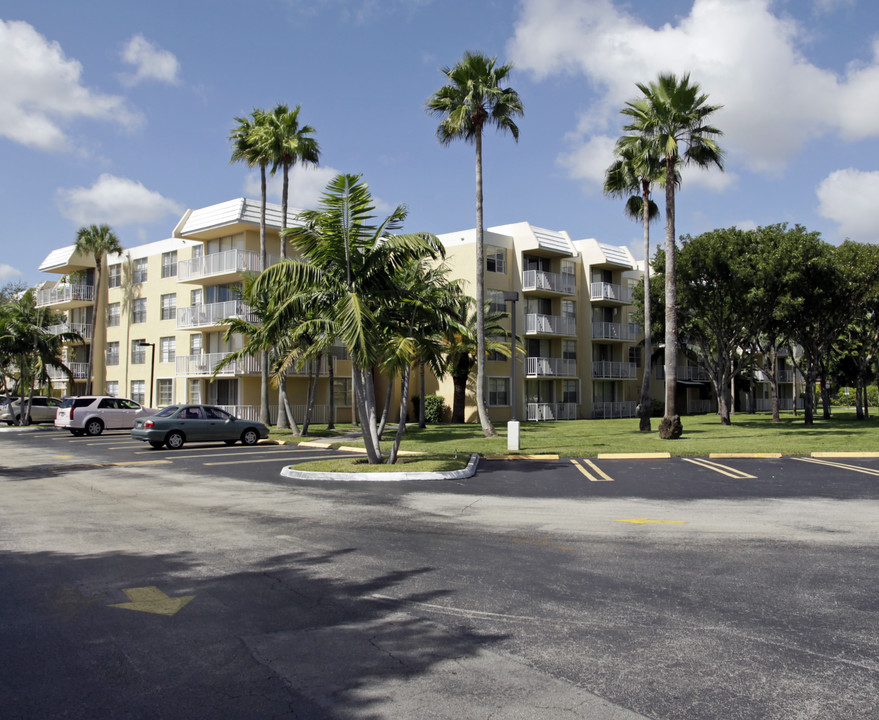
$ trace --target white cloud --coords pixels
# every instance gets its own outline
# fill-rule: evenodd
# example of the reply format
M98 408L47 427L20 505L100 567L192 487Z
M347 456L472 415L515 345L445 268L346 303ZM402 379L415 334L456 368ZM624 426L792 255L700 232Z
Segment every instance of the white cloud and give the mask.
M142 34L137 34L128 41L123 49L122 56L123 61L135 67L135 72L120 75L121 81L127 86L134 86L145 80L155 80L175 85L179 83L180 64L174 54L145 39Z
M618 114L625 101L639 96L635 82L650 82L661 72L689 73L709 96L709 102L725 106L716 113L715 125L725 132L720 142L728 154L753 171L776 176L809 142L832 131L851 139L879 136L879 40L871 62L851 65L842 78L809 62L798 48L808 37L796 22L771 14L769 0L694 0L689 16L654 29L609 0L525 0L508 51L517 68L528 71L538 79L560 74L583 75L596 90L599 98L578 123L578 144L590 145L594 133L622 134L623 118ZM576 146L565 165L581 167Z
M879 243L879 229L876 222L875 202L879 194L879 171L865 172L850 168L832 172L817 187L816 192L819 202L819 214L838 223L841 236L862 242Z
M102 223L121 226L146 223L152 223L169 215L182 215L184 207L154 191L150 191L140 183L126 178L121 178L105 173L90 187L80 187L58 190L56 194L56 202L61 213L79 225Z
M135 127L142 121L138 114L127 107L123 98L93 91L81 84L82 66L78 61L67 58L59 44L48 40L26 22L0 20L0 109L0 135L27 146L46 151L70 150L73 144L64 129L63 124L81 117L115 122L127 128Z
M0 263L0 283L6 283L20 279L23 275L21 271L7 264Z

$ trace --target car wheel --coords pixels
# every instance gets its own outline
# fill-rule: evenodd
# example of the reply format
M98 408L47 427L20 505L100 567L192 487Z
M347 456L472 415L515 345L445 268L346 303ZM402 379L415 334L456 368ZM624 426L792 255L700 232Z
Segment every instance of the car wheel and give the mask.
M185 441L183 434L177 431L172 431L165 437L165 444L171 449L180 449L183 445Z
M225 440L224 443L228 446L236 445L234 444L238 441L234 440Z
M259 440L259 434L254 428L249 428L243 432L241 437L241 441L244 445L251 446L256 445Z
M104 429L104 425L102 421L97 418L88 420L85 426L85 432L90 436L97 436L101 434Z
M75 429L71 429L70 432L73 436L79 437L83 435L84 434L84 430Z
M149 441L149 445L155 449L160 449L164 446L164 442L160 441Z

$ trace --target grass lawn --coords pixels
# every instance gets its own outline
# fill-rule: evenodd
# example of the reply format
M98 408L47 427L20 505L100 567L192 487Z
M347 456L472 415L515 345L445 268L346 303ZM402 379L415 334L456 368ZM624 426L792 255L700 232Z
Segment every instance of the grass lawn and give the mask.
M828 421L817 419L813 426L805 427L802 414L783 413L781 422L773 425L770 413L735 414L731 426L722 426L717 415L686 416L682 418L684 431L681 439L670 441L660 440L657 433L659 419L654 417L652 433L639 433L637 419L563 421L520 424L520 455L551 453L566 457L588 457L603 453L667 452L677 456L706 456L710 453L781 453L787 455L807 455L816 451L879 451L879 417L857 422L853 409L833 407L833 418ZM430 426L423 430L413 427L408 428L400 449L424 453L423 461L445 464L435 469L454 469L448 463L463 467L472 452L490 456L506 454L506 423L497 424L499 438L484 439L478 424ZM333 434L316 427L309 437L336 445L363 446L359 439L342 439L338 435L356 430L353 426L341 426ZM303 439L273 432L270 437L295 442ZM300 468L316 470L326 468L310 464ZM392 442L382 442L383 449L388 450ZM386 437L392 437L395 427L386 432ZM417 469L427 470L435 468L423 466Z

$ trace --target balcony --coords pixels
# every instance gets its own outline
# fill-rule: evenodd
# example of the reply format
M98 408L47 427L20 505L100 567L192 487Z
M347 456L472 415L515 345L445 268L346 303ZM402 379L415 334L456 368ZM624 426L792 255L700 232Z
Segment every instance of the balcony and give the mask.
M537 314L526 314L525 318L526 324L525 334L560 336L576 336L576 322L575 318Z
M553 273L535 270L525 270L522 276L522 288L523 292L547 295L559 294L572 295L576 294L576 281L574 275Z
M50 334L57 335L68 332L74 332L79 334L83 340L91 340L93 337L93 325L89 324L75 323L64 323L56 325L50 326L46 329Z
M607 301L622 304L631 304L633 295L630 287L617 284L601 282L593 282L591 285L591 302L598 302Z
M531 377L575 377L577 373L576 360L560 358L534 357L530 356L526 358L526 376Z
M214 253L178 262L178 282L199 282L204 285L212 285L238 281L244 272L251 272L258 273L265 269L261 262L259 253L239 250L230 250L225 252ZM271 255L267 257L268 265L276 264L280 258Z
M640 336L642 331L640 325L604 322L593 322L592 329L592 338L598 340L609 340L631 342L636 341Z
M71 362L66 364L73 375L74 379L86 379L88 375L88 363L82 362ZM68 381L69 378L62 368L54 366L48 366L47 371L48 376L52 382L61 381Z
M603 361L592 361L592 377L600 379L635 379L637 376L637 368L635 363L625 362Z
M701 368L694 366L677 366L677 380L684 380L698 382L709 382L710 378L707 372ZM665 370L664 365L659 365L655 366L655 378L661 380L665 380Z
M219 362L231 353L205 353L201 354L176 356L176 376L212 376ZM259 374L261 370L261 354L237 360L224 367L217 375L221 377L231 377L250 374Z
M259 322L257 316L251 312L250 308L237 299L218 303L203 304L177 308L176 313L177 329L213 328L222 326L225 319L235 318L254 323Z
M36 298L36 307L52 306L57 309L70 309L91 306L94 302L94 285L60 283L52 288L38 290Z
M577 403L526 403L527 421L577 420Z
M786 370L781 370L776 373L776 381L779 383L790 383L794 382L794 371L790 369L784 369ZM754 372L754 379L759 382L769 382L769 377L763 370L758 370ZM801 376L797 373L797 379L801 381Z
M633 401L631 402L601 402L593 403L592 410L592 419L598 419L631 418L636 416L636 411L637 403Z

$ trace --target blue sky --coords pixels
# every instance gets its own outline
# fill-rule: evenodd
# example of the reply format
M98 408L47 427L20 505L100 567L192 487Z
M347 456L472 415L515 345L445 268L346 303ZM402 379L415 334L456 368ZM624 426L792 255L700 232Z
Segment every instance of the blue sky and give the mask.
M406 230L444 233L475 226L473 147L462 142L443 148L435 139L436 120L425 113L424 102L444 82L439 67L456 63L466 50L479 50L516 66L509 83L520 93L525 108L518 141L492 132L484 142L486 225L521 221L631 248L640 257L640 227L623 216L621 203L601 195L600 180L621 127L620 106L661 71L688 72L723 109L715 117L727 156L725 173L686 171L677 206L678 234L696 234L718 227L748 227L785 221L820 231L827 241L879 241L875 208L879 190L879 5L873 0L527 0L521 2L438 0L261 0L202 3L120 0L0 2L0 7L0 201L4 222L0 282L46 280L36 269L50 250L73 242L78 226L107 221L127 247L168 237L184 210L258 193L257 181L242 165L230 165L228 136L237 117L280 102L302 106L300 119L315 127L322 151L320 170L294 174L291 206L314 206L322 186L337 172L363 173L384 211L401 202L411 209Z

